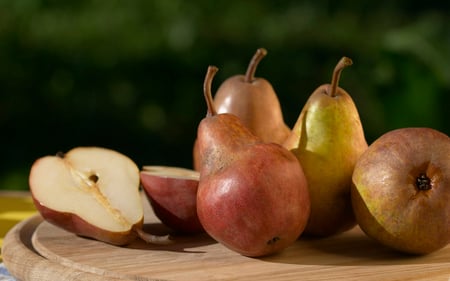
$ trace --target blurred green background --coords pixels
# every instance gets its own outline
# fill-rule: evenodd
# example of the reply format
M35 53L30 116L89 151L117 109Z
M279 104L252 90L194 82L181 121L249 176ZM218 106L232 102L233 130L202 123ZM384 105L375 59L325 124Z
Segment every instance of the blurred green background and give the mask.
M129 156L140 166L155 164L191 167L191 154L197 126L206 111L202 90L203 79L209 64L217 65L220 70L213 82L213 91L229 76L243 73L257 48L265 47L269 53L260 64L255 76L267 78L277 91L287 125L294 124L306 99L319 85L330 82L332 69L343 55L353 58L354 65L343 72L340 85L351 94L359 109L367 140L371 142L382 134L394 128L414 126L428 126L449 134L450 76L450 5L448 1L324 1L194 1L171 0L167 1L88 1L0 0L0 115L1 137L0 189L28 189L27 179L30 166L37 158L78 146L93 145L115 149Z

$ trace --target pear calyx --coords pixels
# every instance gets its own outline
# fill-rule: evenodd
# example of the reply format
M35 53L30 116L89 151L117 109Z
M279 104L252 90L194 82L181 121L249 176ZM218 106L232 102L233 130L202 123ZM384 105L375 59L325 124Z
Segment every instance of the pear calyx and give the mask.
M432 188L432 184L431 180L425 173L421 173L416 179L416 180L415 184L417 189L420 191L424 191L429 190Z
M249 64L246 72L244 81L247 83L250 83L254 81L256 69L259 63L267 54L267 50L264 48L258 48L256 52L252 58Z
M215 66L209 65L211 66L208 66L207 72L204 80L203 87L204 96L207 104L207 116L213 116L218 114L214 105L211 89L212 81L214 77L218 70L219 69Z
M353 64L353 61L349 58L344 56L341 59L337 64L333 72L331 84L331 89L329 93L328 92L329 96L334 97L336 96L337 88L338 90L338 85L341 73L344 68Z

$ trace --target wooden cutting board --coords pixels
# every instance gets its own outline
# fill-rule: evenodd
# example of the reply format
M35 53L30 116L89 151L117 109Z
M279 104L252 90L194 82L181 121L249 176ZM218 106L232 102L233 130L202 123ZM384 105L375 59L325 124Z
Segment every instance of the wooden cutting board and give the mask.
M395 252L380 245L370 239L357 227L343 234L323 239L311 239L303 238L279 254L263 258L248 258L231 251L216 242L205 234L192 236L174 236L175 244L163 246L148 245L140 240L126 247L117 247L97 241L76 236L46 222L38 215L17 224L6 236L2 251L4 262L9 270L17 279L34 281L41 280L97 281L114 280L293 280L436 280L450 281L450 245L445 248L426 256L408 256ZM164 227L154 215L144 198L146 223L145 230L157 234L168 233L168 229Z

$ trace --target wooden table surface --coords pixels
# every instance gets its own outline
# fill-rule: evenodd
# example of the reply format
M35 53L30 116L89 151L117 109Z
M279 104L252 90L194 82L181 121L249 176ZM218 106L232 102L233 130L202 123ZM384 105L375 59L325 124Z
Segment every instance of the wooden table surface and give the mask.
M45 222L37 215L23 221L11 229L5 238L3 252L4 261L11 273L19 278L32 281L43 280L96 281L115 280L305 280L450 280L450 245L432 254L420 257L404 255L382 246L370 239L357 227L346 233L323 239L300 239L280 254L258 259L245 257L229 250L205 234L192 236L175 236L175 243L168 246L156 246L137 241L126 247L117 247L97 241L76 236ZM164 234L168 231L154 215L145 198L145 230L155 233Z

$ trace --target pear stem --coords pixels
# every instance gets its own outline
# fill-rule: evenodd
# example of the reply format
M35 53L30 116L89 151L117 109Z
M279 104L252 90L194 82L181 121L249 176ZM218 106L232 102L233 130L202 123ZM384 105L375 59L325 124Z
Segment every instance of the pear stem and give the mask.
M204 80L203 89L204 95L207 105L207 116L212 116L217 114L214 104L211 89L212 82L213 78L219 69L215 66L208 66L207 72Z
M337 91L338 85L340 78L341 73L344 68L353 64L352 60L349 58L344 56L341 59L337 64L333 72L331 84L331 90L329 94L331 97L335 97Z
M256 69L259 63L267 54L267 50L263 48L258 48L256 52L252 58L248 66L245 76L245 82L250 83L254 81Z

